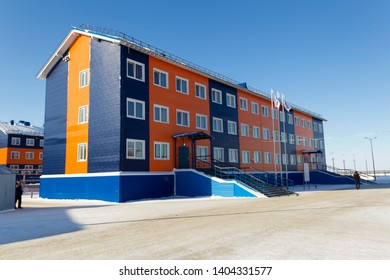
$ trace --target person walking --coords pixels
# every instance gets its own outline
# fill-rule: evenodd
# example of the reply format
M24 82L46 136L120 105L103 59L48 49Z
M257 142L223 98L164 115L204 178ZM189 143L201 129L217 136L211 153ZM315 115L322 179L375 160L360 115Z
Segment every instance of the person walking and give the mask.
M15 205L15 209L17 208L21 209L22 209L22 196L23 192L22 185L20 181L16 181L16 185L15 200L15 204L16 204L16 202L18 206L16 207L16 205Z
M353 175L353 177L355 181L355 186L357 190L360 189L360 176L358 172L356 170Z

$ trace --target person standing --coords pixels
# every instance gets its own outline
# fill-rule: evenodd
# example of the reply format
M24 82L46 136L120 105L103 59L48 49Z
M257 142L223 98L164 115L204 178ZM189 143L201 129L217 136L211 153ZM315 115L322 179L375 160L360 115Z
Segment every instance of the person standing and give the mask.
M22 196L23 192L22 185L20 181L16 181L16 185L15 200L15 204L17 203L18 206L16 207L15 205L15 209L17 208L22 209Z
M356 170L353 175L353 177L355 181L355 186L357 190L360 189L360 176L358 172Z

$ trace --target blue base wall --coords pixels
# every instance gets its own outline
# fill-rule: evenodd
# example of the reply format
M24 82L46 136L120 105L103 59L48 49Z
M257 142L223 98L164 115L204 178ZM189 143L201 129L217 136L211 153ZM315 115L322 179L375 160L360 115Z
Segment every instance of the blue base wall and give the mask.
M352 178L335 174L329 172L321 171L310 171L310 184L327 184L331 185L342 184L354 184L354 180ZM300 185L304 184L304 181L303 172L296 172L292 173L289 173L288 176L289 179L294 180L295 185Z

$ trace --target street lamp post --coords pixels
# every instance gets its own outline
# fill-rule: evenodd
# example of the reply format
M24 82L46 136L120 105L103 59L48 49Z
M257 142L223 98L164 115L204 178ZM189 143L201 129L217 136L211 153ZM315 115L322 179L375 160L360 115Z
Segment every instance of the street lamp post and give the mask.
M373 166L374 177L374 181L376 181L376 176L375 165L374 158L373 149L372 140L376 139L378 137L371 137L373 138L366 137L364 138L370 141L371 151L372 160Z

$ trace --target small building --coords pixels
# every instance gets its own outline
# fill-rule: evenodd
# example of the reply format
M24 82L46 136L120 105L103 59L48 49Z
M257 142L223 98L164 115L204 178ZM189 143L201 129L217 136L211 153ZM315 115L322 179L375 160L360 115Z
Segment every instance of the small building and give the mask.
M16 175L14 172L5 166L4 165L0 165L0 211L11 210L9 209L14 209L15 205L15 193Z
M180 195L181 183L192 186L193 195L212 195L211 183L190 173L201 165L204 172L215 167L215 163L236 168L230 175L237 174L238 170L257 170L263 172L303 172L304 163L310 161L325 163L325 150L323 122L321 115L291 104L287 110L277 110L272 104L274 99L268 94L187 61L120 32L85 26L71 30L38 74L37 78L46 79L45 136L44 159L40 190L41 197L75 199L83 198L122 201L169 196L175 194ZM303 153L309 148L321 150L319 153ZM193 170L187 174L179 170Z

